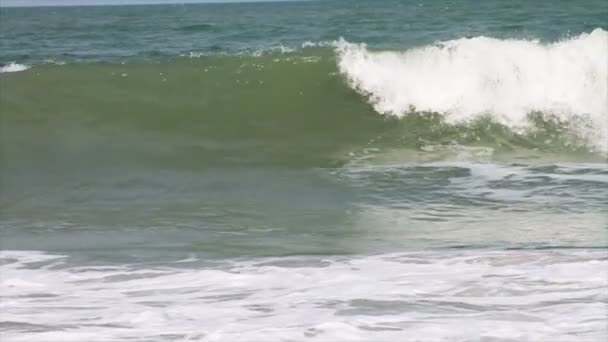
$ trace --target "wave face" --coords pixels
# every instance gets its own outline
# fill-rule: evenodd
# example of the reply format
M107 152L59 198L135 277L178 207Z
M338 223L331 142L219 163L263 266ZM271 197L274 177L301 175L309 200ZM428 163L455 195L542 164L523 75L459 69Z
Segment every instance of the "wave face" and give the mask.
M79 163L88 167L98 162L113 163L119 160L139 166L150 163L183 167L200 167L240 164L296 166L332 166L372 159L393 162L410 159L435 161L456 158L518 158L532 154L541 158L554 155L581 158L586 161L604 160L608 150L607 73L608 33L600 28L590 33L555 43L477 37L456 40L399 52L370 50L364 45L338 41L333 46L309 44L297 50L274 50L253 54L176 57L164 62L131 62L123 64L42 64L20 72L2 73L3 142L14 167L22 159L25 170L31 170L31 163L49 164L49 156L66 163L52 162L58 166ZM9 65L15 72L20 65Z
M521 130L530 126L529 113L534 112L549 113L555 120L576 125L580 118L586 118L586 124L575 128L596 150L608 152L608 32L599 28L589 33L555 43L545 43L527 40L504 40L485 37L463 38L400 52L380 51L371 51L363 44L355 44L342 41L338 43L339 68L352 86L369 99L378 112L391 115L402 116L414 110L443 113L448 122L466 122L477 118L482 115L490 115L493 119L514 129Z

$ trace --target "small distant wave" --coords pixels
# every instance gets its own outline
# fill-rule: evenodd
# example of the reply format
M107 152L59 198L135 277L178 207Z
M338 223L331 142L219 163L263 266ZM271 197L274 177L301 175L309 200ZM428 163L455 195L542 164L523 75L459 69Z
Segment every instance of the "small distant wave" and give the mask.
M547 43L531 40L499 39L484 37L463 38L403 51L372 51L364 44L354 44L342 40L337 43L338 67L351 86L367 98L377 111L383 114L401 116L412 111L441 113L448 123L469 122L487 114L498 122L516 130L523 130L530 126L529 114L536 112L546 113L555 120L570 124L594 149L608 153L608 62L608 31L598 28L589 33L557 42Z
M298 49L282 45L278 45L270 47L257 49L246 49L238 51L232 52L222 51L222 48L219 46L214 46L208 49L214 51L192 51L185 53L180 54L180 57L197 58L202 58L214 56L224 56L231 57L229 56L248 57L261 57L266 55L277 54L284 54L293 53L297 52Z
M0 66L0 73L18 72L26 70L30 68L29 66L15 63L16 62L11 62L11 63L4 65Z
M177 28L178 31L193 32L202 32L213 31L217 31L220 29L216 25L207 23L203 23L199 24L193 24L181 26Z
M67 62L58 60L50 59L46 59L42 62L44 62L44 64L63 65L66 65L66 63Z

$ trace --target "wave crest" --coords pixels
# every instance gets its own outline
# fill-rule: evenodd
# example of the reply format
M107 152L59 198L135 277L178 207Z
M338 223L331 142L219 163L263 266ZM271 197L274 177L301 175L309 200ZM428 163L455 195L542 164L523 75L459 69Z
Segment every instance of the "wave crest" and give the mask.
M383 114L401 116L413 110L442 113L448 122L461 122L475 119L482 115L490 115L497 121L514 129L525 129L530 126L529 117L530 112L550 113L553 118L565 122L580 122L581 117L590 124L582 125L576 123L577 134L586 139L594 149L608 154L608 32L599 28L589 33L554 43L542 43L538 41L509 39L505 40L485 37L463 38L400 52L394 51L370 51L365 44L354 44L341 40L336 45L339 69L354 89L367 96L377 111Z
M26 70L30 67L25 65L14 63L16 62L12 62L10 63L5 65L1 65L0 68L0 73L14 72L18 72Z

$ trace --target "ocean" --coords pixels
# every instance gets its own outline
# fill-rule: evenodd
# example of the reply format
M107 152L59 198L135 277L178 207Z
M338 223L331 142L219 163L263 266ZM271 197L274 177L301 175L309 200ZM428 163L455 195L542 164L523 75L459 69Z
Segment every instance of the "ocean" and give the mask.
M330 0L282 2L18 8L0 7L0 341L100 341L372 341L599 342L608 339L608 3L604 0L568 1L483 1Z

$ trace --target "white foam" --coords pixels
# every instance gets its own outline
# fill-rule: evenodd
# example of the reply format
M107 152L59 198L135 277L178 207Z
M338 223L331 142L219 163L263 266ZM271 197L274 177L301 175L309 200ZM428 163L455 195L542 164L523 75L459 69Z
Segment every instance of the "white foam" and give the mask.
M17 72L23 71L29 69L29 66L15 63L16 62L12 62L8 64L0 67L0 73Z
M570 251L439 251L358 256L265 258L231 262L228 266L207 267L195 264L185 267L180 263L153 266L129 265L74 266L68 257L37 252L4 251L0 253L0 318L3 328L2 341L125 341L132 340L177 341L282 341L293 340L332 341L458 341L505 339L539 341L603 341L608 335L605 310L608 263L605 250Z
M419 111L430 111L444 113L448 122L459 122L471 120L485 114L494 116L496 120L515 129L524 129L528 127L527 114L536 111L552 114L561 120L568 121L578 118L591 125L582 125L576 129L598 150L608 153L608 32L599 28L587 34L554 43L543 43L531 40L499 39L485 37L463 38L400 52L388 51L370 51L365 44L354 44L342 40L337 43L339 69L355 89L369 97L376 110L384 114L400 116L414 108Z

